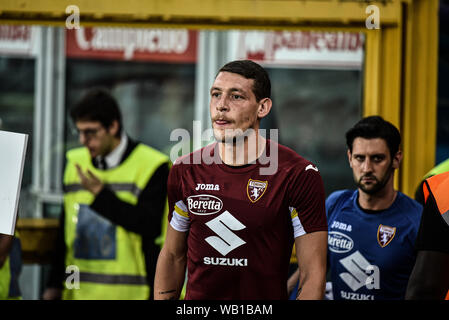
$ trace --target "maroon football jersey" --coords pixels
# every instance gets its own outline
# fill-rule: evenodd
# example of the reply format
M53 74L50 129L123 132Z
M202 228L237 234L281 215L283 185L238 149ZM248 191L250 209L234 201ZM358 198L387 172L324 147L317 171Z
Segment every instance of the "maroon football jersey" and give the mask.
M316 167L290 149L267 139L266 151L278 146L277 170L275 174L262 175L260 169L269 165L262 161L240 167L231 167L222 163L183 164L187 158L192 163L197 155L207 154L218 159L217 142L175 162L168 179L169 221L173 228L182 232L188 232L187 245L187 278L186 299L214 300L219 299L287 299L287 281L290 258L295 237L316 231L328 231L325 213L325 197L322 179Z

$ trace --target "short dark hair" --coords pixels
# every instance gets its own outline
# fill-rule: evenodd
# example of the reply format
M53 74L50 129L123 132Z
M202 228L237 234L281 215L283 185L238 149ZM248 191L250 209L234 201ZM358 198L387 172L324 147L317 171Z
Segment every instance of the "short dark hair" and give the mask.
M122 116L117 101L106 89L100 88L95 88L88 91L70 110L70 116L74 122L81 121L97 121L101 123L104 128L109 128L114 120L117 120L119 124L119 129L117 133L117 137L121 134L122 128Z
M263 67L256 63L250 60L236 60L226 64L218 71L217 76L221 72L227 72L239 74L247 79L254 79L253 92L256 96L257 102L264 98L271 98L271 84L268 73Z
M358 137L369 139L380 138L386 141L388 147L392 158L399 150L399 148L401 141L401 137L398 129L392 124L379 116L370 116L362 119L354 125L351 129L347 131L346 136L346 140L347 146L352 154L353 141Z

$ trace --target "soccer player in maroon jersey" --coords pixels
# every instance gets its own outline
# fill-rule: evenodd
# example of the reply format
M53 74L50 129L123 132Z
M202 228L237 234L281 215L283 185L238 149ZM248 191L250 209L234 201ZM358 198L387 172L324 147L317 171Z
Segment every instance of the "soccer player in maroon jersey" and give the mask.
M154 290L154 299L178 299L183 286L187 267L186 299L204 300L233 299L251 300L260 299L287 299L287 282L290 256L294 242L300 270L300 286L298 299L322 299L324 294L326 265L327 235L327 226L324 203L325 197L322 179L316 167L290 149L262 136L259 129L261 119L268 115L272 106L270 81L267 72L259 65L251 61L232 61L220 69L210 91L210 110L213 129L216 142L177 160L170 173L168 181L168 196L170 212L166 239L158 259Z

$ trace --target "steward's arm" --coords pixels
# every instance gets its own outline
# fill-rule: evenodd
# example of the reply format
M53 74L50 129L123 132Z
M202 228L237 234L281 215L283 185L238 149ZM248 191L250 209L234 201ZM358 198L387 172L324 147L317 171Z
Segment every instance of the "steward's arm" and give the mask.
M136 206L120 200L109 188L105 187L99 192L91 206L91 208L110 220L112 222L130 231L153 238L158 237L161 231L161 223L167 196L167 180L169 172L168 164L164 163L157 169L145 187L140 194Z

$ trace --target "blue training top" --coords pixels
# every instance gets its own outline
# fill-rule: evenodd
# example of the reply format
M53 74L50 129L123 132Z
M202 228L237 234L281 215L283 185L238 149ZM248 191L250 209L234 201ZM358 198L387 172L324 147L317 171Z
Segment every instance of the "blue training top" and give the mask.
M326 200L326 208L328 223L328 261L330 265L333 294L333 299L370 300L387 300L404 299L406 289L409 277L415 262L416 256L414 250L414 246L421 219L422 207L418 202L399 192L393 204L387 209L372 213L368 213L362 210L357 203L358 195L358 190L343 190L332 193Z

